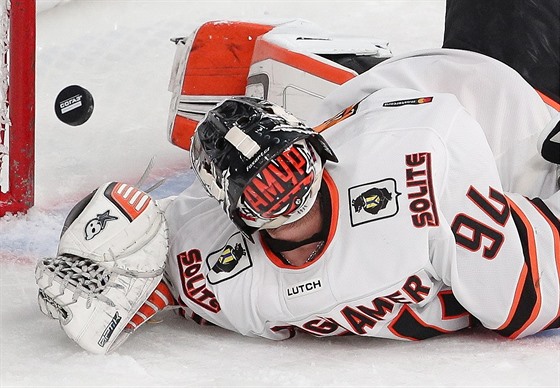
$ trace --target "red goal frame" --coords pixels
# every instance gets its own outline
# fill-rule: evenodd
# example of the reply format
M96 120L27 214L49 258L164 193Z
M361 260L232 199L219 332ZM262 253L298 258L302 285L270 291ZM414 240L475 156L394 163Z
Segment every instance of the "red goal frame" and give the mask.
M0 216L10 213L24 212L34 205L34 170L35 148L35 58L36 36L36 0L12 0L8 15L10 21L8 51L7 58L0 58L8 63L8 85L7 98L9 121L9 143L4 145L8 146L9 163L1 168L8 168L9 188L0 188Z

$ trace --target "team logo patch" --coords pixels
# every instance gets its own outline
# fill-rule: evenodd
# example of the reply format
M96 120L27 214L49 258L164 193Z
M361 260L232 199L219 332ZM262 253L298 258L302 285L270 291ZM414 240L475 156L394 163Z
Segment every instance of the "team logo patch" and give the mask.
M97 214L97 216L89 221L88 222L85 227L85 239L90 240L92 239L105 229L107 222L110 221L116 220L119 218L114 216L110 215L110 211L108 210L101 214Z
M383 107L397 107L407 105L418 105L432 102L433 98L434 97L422 97L420 98L411 99L392 101L383 103Z
M238 232L230 237L222 248L209 254L206 260L206 264L210 270L208 273L207 278L210 284L216 284L234 277L248 268L252 267L252 262L246 242L242 235Z
M401 193L397 191L396 181L390 177L386 179L353 187L348 190L349 197L351 225L356 226L361 224L386 218L392 217L397 214L399 210L398 197Z
M212 272L213 271L217 273L224 272L231 272L235 267L238 263L241 258L246 254L246 250L242 247L241 243L236 243L234 248L230 245L226 245L217 261L212 268Z

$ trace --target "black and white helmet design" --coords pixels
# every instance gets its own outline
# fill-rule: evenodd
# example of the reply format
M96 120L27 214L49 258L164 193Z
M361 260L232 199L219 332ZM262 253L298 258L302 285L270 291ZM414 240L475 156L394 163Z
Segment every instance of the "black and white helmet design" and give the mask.
M308 211L315 199L320 186L323 166L327 160L337 162L337 158L322 136L279 106L264 100L248 97L228 98L208 112L205 117L198 125L192 140L190 153L193 168L208 194L218 200L232 221L244 235L251 239L250 235L258 229L273 228L300 218Z

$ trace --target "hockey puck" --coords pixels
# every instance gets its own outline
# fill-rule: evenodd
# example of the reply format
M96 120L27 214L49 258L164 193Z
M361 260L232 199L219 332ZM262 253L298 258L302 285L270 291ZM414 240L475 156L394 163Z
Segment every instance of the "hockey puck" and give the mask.
M54 107L56 115L62 122L72 126L77 126L86 122L91 116L93 112L94 104L93 97L89 91L82 87L77 85L72 85L63 89L56 98Z

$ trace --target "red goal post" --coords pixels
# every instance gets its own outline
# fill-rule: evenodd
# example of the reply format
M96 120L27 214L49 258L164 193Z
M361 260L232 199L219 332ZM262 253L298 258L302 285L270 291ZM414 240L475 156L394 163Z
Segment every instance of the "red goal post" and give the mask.
M0 0L1 15L0 38L1 59L0 64L0 216L10 213L24 212L34 204L34 153L35 144L34 133L35 111L35 58L36 36L36 7L35 0Z

